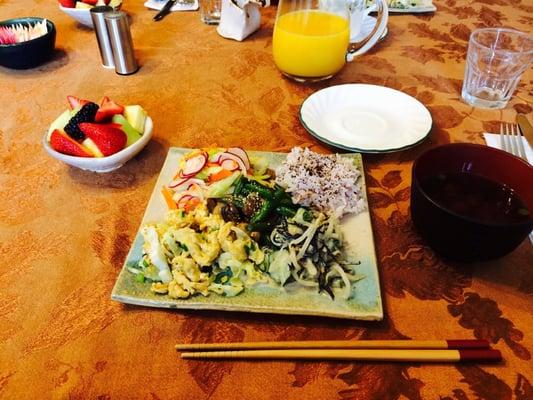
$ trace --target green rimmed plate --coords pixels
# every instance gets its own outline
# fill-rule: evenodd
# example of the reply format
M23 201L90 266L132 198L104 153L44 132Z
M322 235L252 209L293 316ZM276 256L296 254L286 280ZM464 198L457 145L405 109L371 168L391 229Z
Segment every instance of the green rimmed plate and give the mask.
M382 86L363 84L345 84L330 87L320 90L308 97L303 103L300 109L300 120L309 133L319 140L328 144L345 150L363 153L384 153L400 151L414 146L426 139L432 128L432 118L427 108L416 99L402 92Z
M309 315L367 320L383 320L383 311L380 290L379 279L369 212L367 210L355 216L351 215L344 217L341 225L345 236L347 252L361 262L356 271L366 277L352 284L352 297L346 301L337 297L334 301L327 294L319 294L313 289L291 286L287 288L263 285L246 288L244 292L234 297L226 297L212 293L208 297L194 296L188 299L173 299L165 295L160 295L150 291L150 284L136 282L134 276L126 267L131 264L137 264L142 255L143 238L138 232L112 291L112 299L124 303L151 307L185 309L203 309L297 315ZM192 149L171 148L168 154L143 217L142 224L159 221L164 218L167 208L159 190L171 180L178 168L180 158ZM279 165L287 155L282 153L262 152L248 152L253 156L268 158L271 168ZM355 164L364 172L360 154L345 155L352 158ZM363 190L366 195L363 173Z

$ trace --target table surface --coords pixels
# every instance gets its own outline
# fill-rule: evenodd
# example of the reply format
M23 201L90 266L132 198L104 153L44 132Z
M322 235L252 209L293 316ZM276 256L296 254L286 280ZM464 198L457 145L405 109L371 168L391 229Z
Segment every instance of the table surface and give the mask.
M409 214L410 169L414 158L435 145L451 142L483 142L482 131L498 131L500 120L512 121L518 111L532 116L532 73L526 73L510 105L501 111L475 109L459 101L468 36L473 28L487 26L510 26L525 30L531 29L533 5L530 0L438 0L435 14L391 15L388 36L368 54L356 60L330 81L314 85L298 84L283 78L273 64L270 45L276 7L263 10L261 30L243 42L222 39L213 27L201 23L197 12L173 13L157 24L152 21L153 12L144 8L141 1L125 0L124 8L131 15L132 33L141 69L132 76L119 76L101 67L94 32L82 27L58 10L53 1L0 1L1 19L30 15L50 18L57 26L57 55L49 64L26 72L0 68L0 198L0 255L3 262L0 275L0 398L183 399L277 398L292 399L517 399L533 399L533 249L527 241L506 258L465 268L443 262L414 233ZM364 156L370 205L386 316L382 322L357 322L344 320L216 312L174 311L128 306L110 300L110 293L135 234L169 146L239 145L248 149L286 151L296 144L324 152L330 151L307 133L297 118L302 100L322 87L349 82L377 84L399 89L419 99L430 110L435 124L428 139L416 148L394 154ZM314 362L181 361L172 346L178 342L326 339L361 339L408 339L487 338L503 353L504 362L498 365L468 365ZM40 141L48 125L66 106L65 97L70 94L98 101L104 94L123 104L142 104L155 121L154 139L141 154L114 173L96 174L71 168L47 156Z

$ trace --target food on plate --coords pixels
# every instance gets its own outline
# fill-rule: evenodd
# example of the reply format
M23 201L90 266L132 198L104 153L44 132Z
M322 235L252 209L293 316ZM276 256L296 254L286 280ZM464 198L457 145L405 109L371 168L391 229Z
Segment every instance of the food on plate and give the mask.
M352 296L354 282L363 277L355 271L358 263L346 254L339 219L338 208L321 210L314 206L298 204L287 190L275 178L275 172L269 168L267 160L251 156L240 147L199 149L193 150L181 158L174 179L162 188L162 195L169 209L163 221L147 224L140 229L144 240L142 257L136 265L129 265L128 269L135 275L138 282L149 282L153 292L183 299L196 295L208 296L212 292L220 295L234 296L255 285L270 285L288 288L303 288L325 294L333 299L337 297L347 299ZM344 166L344 160L305 152L316 163L329 165L334 160ZM317 180L324 170L315 169L300 179ZM363 207L344 207L344 212L360 212ZM290 169L294 160L288 157L281 168ZM348 177L358 181L361 175L350 170ZM360 187L353 182L351 188Z
M425 7L429 7L433 5L431 0L388 0L388 6L393 9L405 9ZM374 0L366 0L367 7L374 4Z
M244 285L267 280L258 267L264 261L264 253L244 228L232 222L226 222L218 212L209 212L205 204L201 204L192 211L171 210L163 223L144 226L141 231L144 239L144 255L138 268L133 268L141 280L148 278L153 281L152 290L158 293L166 293L173 298L187 298L197 293L207 296L209 291L234 297L244 289Z
M138 105L124 107L105 96L99 104L72 96L67 96L69 109L63 112L49 127L47 139L53 149L64 154L82 157L106 157L114 154L131 145L141 138L144 132L144 125L146 121L146 112ZM125 113L127 107L135 107L136 113Z
M350 160L343 158L339 154L329 155L321 155L313 152L306 148L294 147L287 156L286 161L276 169L276 182L286 188L287 192L291 194L295 203L312 207L324 212L333 213L340 217L346 213L358 213L364 209L365 205L360 179L361 173Z
M45 19L32 25L31 23L23 24L20 23L12 26L0 26L0 45L8 45L20 43L35 39L43 36L48 33L47 20Z
M59 4L64 7L68 8L89 9L95 6L102 6L107 5L115 8L119 6L122 2L122 0L82 0L78 1L74 0L58 0Z

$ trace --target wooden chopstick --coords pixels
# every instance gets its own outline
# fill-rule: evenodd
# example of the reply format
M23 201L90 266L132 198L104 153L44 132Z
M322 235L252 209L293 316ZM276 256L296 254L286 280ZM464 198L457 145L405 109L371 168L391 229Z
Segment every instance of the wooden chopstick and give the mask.
M334 340L308 341L257 342L215 343L204 343L178 344L174 347L178 350L216 350L259 349L309 349L313 348L330 349L423 349L489 349L489 341L483 340L463 339L465 340L355 340L349 341L345 340L339 341Z
M320 349L286 349L284 350L249 350L227 351L195 352L182 353L181 357L185 359L203 359L207 358L226 359L274 359L307 360L312 359L316 360L371 361L410 362L461 362L466 361L489 362L496 362L501 361L501 354L499 350L485 349L464 350L432 349Z

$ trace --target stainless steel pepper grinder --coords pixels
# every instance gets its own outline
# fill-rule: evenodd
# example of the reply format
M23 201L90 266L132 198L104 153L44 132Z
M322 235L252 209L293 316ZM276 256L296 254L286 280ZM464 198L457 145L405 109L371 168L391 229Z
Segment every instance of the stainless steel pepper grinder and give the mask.
M127 15L123 12L119 11L112 11L104 14L104 16L113 52L113 56L116 73L122 75L129 75L138 71L139 66L135 58L133 44Z
M115 68L113 52L104 17L106 13L113 11L113 8L109 6L98 6L92 8L90 11L97 39L103 66L105 68Z

